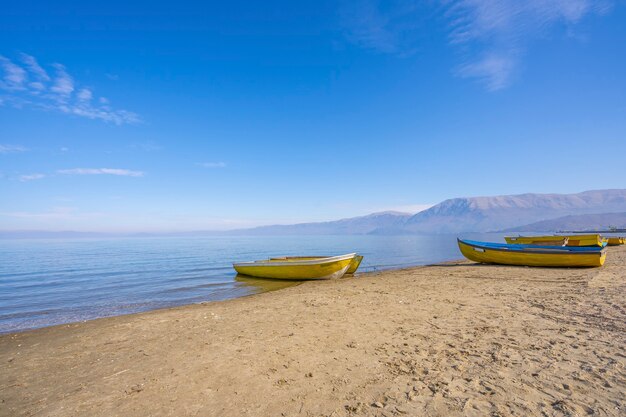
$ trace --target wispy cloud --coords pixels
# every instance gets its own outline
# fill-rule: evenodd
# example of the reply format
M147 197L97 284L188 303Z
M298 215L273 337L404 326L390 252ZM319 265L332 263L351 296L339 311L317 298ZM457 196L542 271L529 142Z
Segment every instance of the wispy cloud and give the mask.
M523 1L511 0L461 0L451 2L446 15L450 20L450 40L452 44L477 46L484 51L477 57L470 57L467 62L461 65L456 73L460 77L477 79L491 91L503 89L510 84L518 64L521 60L528 42L544 33L550 27L560 23L566 23L570 28L590 13L605 14L611 7L612 2L608 0L527 0Z
M504 54L490 53L475 61L469 62L460 66L456 73L459 76L463 78L475 78L484 84L489 91L496 91L504 88L508 86L515 68L516 60L513 56Z
M8 58L0 55L0 105L9 105L15 108L25 108L30 107L50 111L55 111L80 117L113 123L118 125L137 123L141 120L136 113L125 110L118 110L111 107L108 99L104 97L95 97L93 89L79 85L63 64L53 63L48 67L52 70L50 74L38 62L35 57L21 53L19 65Z
M606 13L611 7L612 2L608 0L527 0L523 1L511 0L459 0L450 2L447 12L451 25L451 39L455 42L465 42L478 39L487 39L494 36L498 38L507 37L509 41L514 40L523 40L535 33L559 21L572 24L576 23L589 13Z
M109 175L122 176L139 177L143 177L145 173L141 171L136 171L125 169L103 168L76 168L72 169L59 170L56 172L60 174L71 175Z
M92 99L93 97L92 91L86 88L82 88L77 94L77 98L81 101L88 101Z
M13 63L12 61L5 57L0 55L0 65L4 72L0 82L0 88L10 91L20 90L24 90L26 88L24 84L26 80L26 71L19 66Z
M205 168L224 168L228 165L224 162L206 162L204 163L199 163L198 165Z
M42 81L46 81L46 82L50 81L50 77L47 73L39 64L35 58L27 54L21 53L20 55L22 61L27 67L31 74L32 74L38 79Z
M28 150L28 149L22 146L16 145L4 144L0 144L0 154L6 154L11 153L24 152Z
M56 70L56 77L54 78L54 82L50 89L53 93L57 93L60 97L56 98L64 99L69 97L75 89L74 85L74 81L72 77L66 72L65 66L57 63L52 65Z
M19 178L20 181L23 182L31 181L45 178L45 175L43 174L37 173L35 174L21 175Z
M463 61L453 73L459 77L476 79L481 82L491 91L499 90L509 85L528 44L532 39L543 35L545 30L559 23L568 25L567 35L571 37L572 27L586 16L592 14L605 14L611 9L614 0L445 0L426 2L383 2L379 0L365 0L351 4L345 19L348 39L364 47L385 53L404 55L414 52L419 43L424 16L441 18L449 31L449 43L463 53Z

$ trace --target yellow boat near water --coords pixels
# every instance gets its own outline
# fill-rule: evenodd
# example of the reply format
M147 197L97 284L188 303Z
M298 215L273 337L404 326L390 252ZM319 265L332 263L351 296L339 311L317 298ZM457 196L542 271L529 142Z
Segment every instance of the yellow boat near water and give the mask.
M626 244L626 238L624 237L608 237L607 240L607 245L610 246L615 246L622 245Z
M567 239L565 246L574 247L592 246L603 247L603 238L598 234L587 234L585 235L562 235L540 236L527 236L505 237L506 242L510 244L527 244L538 245L559 246L563 245L557 243L563 239ZM549 245L550 242L554 242L558 244Z
M234 269L240 274L260 278L282 279L305 280L328 279L340 278L347 272L357 253L350 254L323 258L287 259L271 259L259 261L238 263L233 264Z
M481 263L526 266L553 267L598 267L604 264L606 257L606 250L602 248L585 248L551 247L535 245L503 244L464 240L458 239L458 245L461 252L467 259Z
M330 258L327 256L288 256L286 257L280 257L270 258L270 261L291 261L308 260L323 259ZM364 257L360 255L355 255L349 267L345 273L345 275L352 275L356 272L360 265Z
M585 234L583 235L568 235L568 241L567 246L581 247L584 246L594 246L603 247L603 239L601 235L597 234Z

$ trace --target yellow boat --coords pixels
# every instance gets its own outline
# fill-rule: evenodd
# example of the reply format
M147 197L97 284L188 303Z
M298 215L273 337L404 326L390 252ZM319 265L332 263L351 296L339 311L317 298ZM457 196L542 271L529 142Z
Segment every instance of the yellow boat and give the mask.
M537 245L503 244L465 240L458 239L458 245L461 252L467 259L477 262L495 264L527 266L554 267L597 267L602 266L606 258L606 249L598 247L583 248L573 247L553 247Z
M251 262L235 263L233 265L234 269L240 274L260 278L305 280L341 278L344 275L357 255L353 253L344 255L330 257L294 260L273 260L271 259Z
M329 257L327 256L288 256L286 257L282 257L270 258L271 261L292 261L305 260L324 259ZM364 257L360 255L355 255L349 267L345 273L345 275L351 275L355 273L359 267Z
M505 237L506 242L509 244L528 244L548 246L565 246L568 242L568 236L518 236L516 237L512 236L510 237Z
M610 246L615 246L622 245L626 243L626 238L624 237L608 237L607 240L607 245Z
M600 247L604 246L603 243L603 238L598 234L587 234L583 235L572 235L568 236L569 240L567 246L580 246L578 247L587 246L596 246Z
M531 244L540 245L550 241L556 241L557 243L561 239L567 239L566 246L574 247L587 246L594 246L603 247L603 238L598 234L587 234L585 235L567 235L537 236L527 236L505 237L506 242L510 244ZM562 246L559 244L549 246Z

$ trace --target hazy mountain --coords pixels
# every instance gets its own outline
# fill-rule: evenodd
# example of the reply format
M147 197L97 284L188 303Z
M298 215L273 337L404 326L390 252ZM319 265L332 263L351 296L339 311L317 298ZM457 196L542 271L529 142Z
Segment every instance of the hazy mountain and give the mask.
M133 234L125 236L192 236L215 235L328 235L337 234L352 235L375 234L406 234L417 233L430 234L510 230L523 231L547 231L551 230L605 227L611 225L619 227L625 223L619 219L626 211L626 189L588 191L575 194L528 194L501 196L457 198L446 200L426 210L413 215L406 213L389 211L358 217L325 222L305 223L290 225L276 225L228 231L202 231L194 232ZM0 238L31 237L89 237L112 236L107 234L70 232L0 232Z
M395 212L384 212L360 217L344 219L336 221L290 225L267 226L232 232L237 233L268 235L290 235L301 234L305 235L338 234L373 234L448 233L495 231L573 215L626 212L626 189L619 190L600 190L588 191L575 194L527 194L489 197L473 197L449 199L426 210L413 215Z
M249 229L236 230L229 233L230 234L263 235L319 235L342 234L355 235L372 233L381 228L386 230L395 231L399 231L403 229L405 221L410 218L413 214L391 211L386 211L358 217L342 219L335 221L293 224L295 225L279 225L265 226Z
M570 215L622 212L626 211L626 189L600 190L588 191L575 194L528 194L488 197L458 198L447 200L415 215L408 219L404 227L406 231L417 233L453 233L475 231L495 231Z
M620 213L587 214L579 215L573 215L561 217L555 219L547 220L504 230L506 232L518 232L539 231L550 232L568 230L607 230L612 227L620 229L626 229L626 212Z

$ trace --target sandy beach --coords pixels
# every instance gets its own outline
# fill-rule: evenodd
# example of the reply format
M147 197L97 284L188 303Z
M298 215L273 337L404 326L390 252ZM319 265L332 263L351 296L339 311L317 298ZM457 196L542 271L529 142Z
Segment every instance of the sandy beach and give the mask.
M593 269L553 269L478 265L462 261L446 264L363 275L337 281L311 282L278 291L227 301L208 303L53 327L0 336L0 416L19 416L415 416L626 416L626 247L610 248L605 267Z

